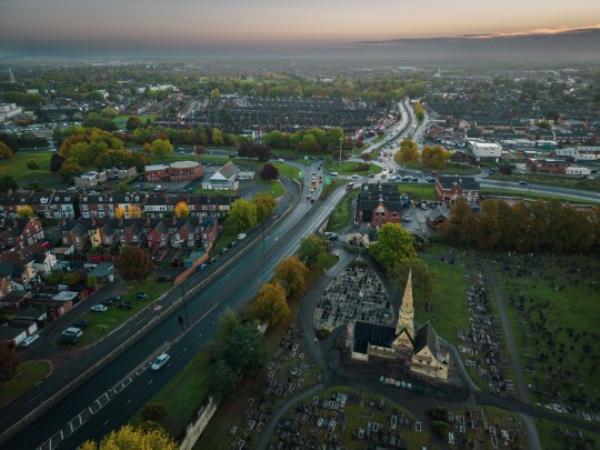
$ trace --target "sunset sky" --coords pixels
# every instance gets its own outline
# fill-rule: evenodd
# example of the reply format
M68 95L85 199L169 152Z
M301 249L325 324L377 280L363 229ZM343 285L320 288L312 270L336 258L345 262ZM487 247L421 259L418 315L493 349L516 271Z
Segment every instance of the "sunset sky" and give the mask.
M600 23L600 1L580 0L561 1L549 0L510 0L498 1L476 0L430 0L426 1L390 0L369 1L363 0L211 0L0 0L0 40L7 44L46 42L105 44L123 42L146 44L177 45L309 44L351 42L357 40L374 40L398 38L527 32L540 29L560 29L596 26Z

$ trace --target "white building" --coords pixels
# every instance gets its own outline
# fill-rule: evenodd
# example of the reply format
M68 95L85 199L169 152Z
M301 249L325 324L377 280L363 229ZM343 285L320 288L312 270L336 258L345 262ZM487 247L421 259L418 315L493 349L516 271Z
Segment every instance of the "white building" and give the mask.
M471 151L474 156L477 160L493 158L496 159L501 157L502 151L502 146L497 143L488 142L481 140L471 139L467 141L468 147Z
M577 147L571 147L553 150L555 151L557 157L568 158L572 158L576 161L594 161L600 159L600 146L579 146Z
M565 175L578 176L587 176L591 175L591 169L586 167L580 166L570 166L565 169Z
M22 108L13 103L8 104L3 102L0 106L0 122L4 122L13 118L19 115L23 112Z

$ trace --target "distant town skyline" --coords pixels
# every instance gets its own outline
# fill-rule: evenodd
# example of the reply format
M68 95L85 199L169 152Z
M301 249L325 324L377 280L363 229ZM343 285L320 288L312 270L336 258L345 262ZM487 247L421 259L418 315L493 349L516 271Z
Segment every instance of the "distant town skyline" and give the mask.
M433 0L421 3L402 0L382 0L375 2L348 0L309 0L291 2L284 0L223 0L219 2L180 0L161 2L154 0L106 0L102 2L87 0L0 0L0 39L5 46L41 43L108 45L123 43L172 47L196 45L206 47L260 45L266 46L336 44L351 43L357 41L468 35L489 36L552 32L600 26L600 3L578 0L569 2L530 0L526 2L514 0L490 3L473 0Z

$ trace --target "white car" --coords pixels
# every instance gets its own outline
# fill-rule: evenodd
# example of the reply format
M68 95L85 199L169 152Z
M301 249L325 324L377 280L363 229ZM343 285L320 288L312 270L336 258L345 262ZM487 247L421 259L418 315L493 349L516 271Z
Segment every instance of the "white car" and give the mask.
M239 234L238 234L237 238L238 240L242 240L246 238L246 233L241 233Z
M108 307L102 304L98 304L91 306L90 310L96 312L104 312L108 310Z
M277 161L281 163L284 163L285 162L283 158L279 158Z
M35 334L25 338L20 344L21 347L28 347L33 343L40 337L39 334Z
M167 353L163 353L156 357L151 366L151 369L156 371L160 370L163 367L169 362L170 358L170 357Z
M158 184L156 185L155 185L153 189L154 191L158 191L162 190L162 185Z

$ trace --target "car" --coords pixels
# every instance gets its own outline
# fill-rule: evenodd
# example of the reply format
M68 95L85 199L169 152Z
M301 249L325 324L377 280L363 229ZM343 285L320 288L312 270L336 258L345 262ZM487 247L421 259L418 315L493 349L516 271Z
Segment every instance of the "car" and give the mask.
M521 180L517 183L522 186L527 186L529 185L528 181L524 180Z
M173 281L173 277L169 275L160 275L157 279L158 281L163 282L169 282Z
M148 299L149 299L149 297L148 293L144 292L145 291L141 291L136 293L136 298L139 300L144 301Z
M403 219L402 217L402 222L403 222L407 223L412 221L412 218L410 217L404 217Z
M434 178L430 176L429 176L425 178L426 181L430 183L433 182L435 182L435 178Z
M405 176L401 178L402 183L403 182L407 182L411 181L412 178L408 176Z
M489 169L488 172L489 174L493 174L495 173L495 169Z
M92 311L95 312L105 312L109 309L108 308L106 305L102 304L96 304L90 307L91 312Z
M87 327L88 326L88 322L85 320L80 320L75 322L71 325L71 326L75 328L83 329Z
M112 303L117 303L121 301L122 299L123 298L119 295L113 295L109 297L108 300L114 302Z
M311 195L307 195L307 200L311 200L312 196Z
M22 347L28 347L32 344L37 340L40 338L39 334L34 334L30 336L28 336L22 341L21 341L19 345Z
M238 240L242 240L246 238L247 234L245 233L239 233L237 237Z
M197 267L197 271L204 271L208 268L208 264L204 263L202 264Z
M330 175L333 177L337 177L339 174L340 173L333 171L335 172L331 172Z
M131 310L133 306L130 302L122 302L118 304L118 308L119 308L123 310Z
M224 254L228 252L228 248L227 247L223 247L221 250L221 254Z
M218 258L216 257L212 257L209 261L210 264L215 264L218 260Z
M69 338L73 338L77 339L83 335L83 331L80 328L76 327L70 326L61 333L63 337Z
M230 242L229 247L232 248L237 244L237 241L233 240L235 241Z
M151 365L151 369L155 371L157 371L163 368L170 361L170 357L167 353L163 353L159 355L155 358L155 359Z
M419 181L419 179L415 177L414 176L411 180L411 182L416 183L420 182Z
M154 186L153 189L155 191L161 191L162 189L162 185L158 184Z
M313 204L315 201L315 199L313 198L310 199L311 204Z
M284 163L285 162L283 158L279 158L277 161L281 163Z

